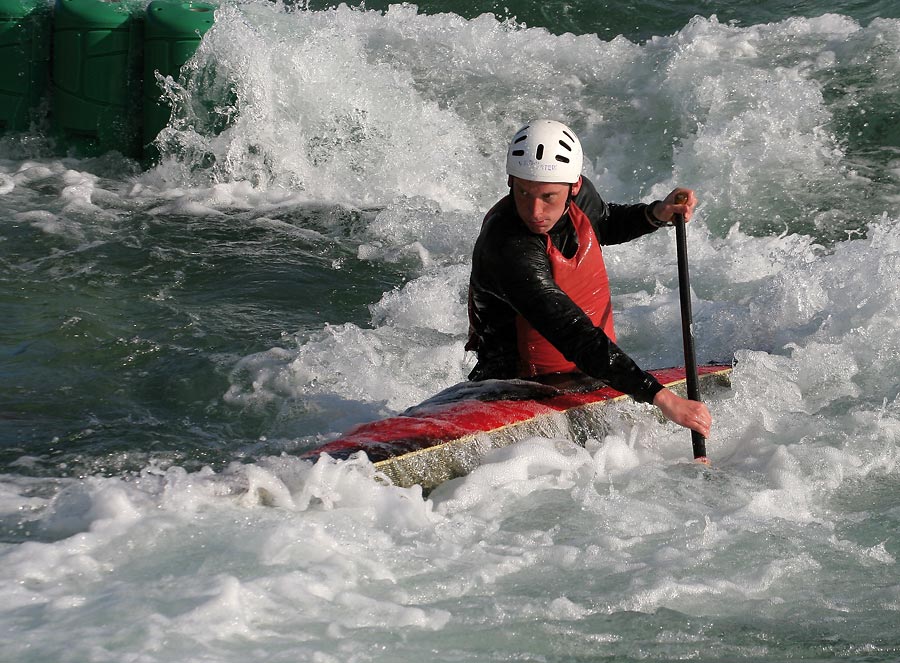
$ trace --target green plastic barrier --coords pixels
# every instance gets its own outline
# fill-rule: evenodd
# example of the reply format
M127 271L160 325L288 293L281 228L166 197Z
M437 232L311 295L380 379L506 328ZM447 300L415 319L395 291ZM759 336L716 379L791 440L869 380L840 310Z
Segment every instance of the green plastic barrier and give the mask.
M167 126L171 113L170 105L161 99L162 91L156 76L157 72L163 76L170 76L177 81L182 67L194 54L203 36L213 25L216 5L202 2L179 2L172 0L155 0L147 7L144 40L143 100L144 122L143 136L145 151L155 157L151 144L161 130Z
M55 127L67 145L83 155L92 155L114 150L133 157L140 157L141 124L140 70L143 23L127 4L92 0L57 0L55 6L53 40L52 88L53 94L52 114Z
M0 0L0 132L28 130L33 120L38 120L37 109L46 91L49 70L50 52L50 13L45 5L38 0Z

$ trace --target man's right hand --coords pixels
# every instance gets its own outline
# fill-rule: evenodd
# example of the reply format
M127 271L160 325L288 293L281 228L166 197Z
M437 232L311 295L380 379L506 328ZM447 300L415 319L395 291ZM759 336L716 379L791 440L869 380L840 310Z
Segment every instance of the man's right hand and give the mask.
M701 402L689 400L681 397L665 387L654 396L653 404L658 407L666 418L675 423L696 431L708 439L711 428L712 418L707 406Z

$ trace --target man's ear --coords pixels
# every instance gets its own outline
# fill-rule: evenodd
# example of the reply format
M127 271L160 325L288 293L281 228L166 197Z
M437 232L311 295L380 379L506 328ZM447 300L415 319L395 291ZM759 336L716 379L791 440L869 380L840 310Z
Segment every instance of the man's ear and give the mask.
M574 196L578 194L582 185L582 178L580 175L577 182L572 185L571 190L571 195Z
M511 188L512 188L513 184L513 178L510 174L510 176L508 176L508 187Z

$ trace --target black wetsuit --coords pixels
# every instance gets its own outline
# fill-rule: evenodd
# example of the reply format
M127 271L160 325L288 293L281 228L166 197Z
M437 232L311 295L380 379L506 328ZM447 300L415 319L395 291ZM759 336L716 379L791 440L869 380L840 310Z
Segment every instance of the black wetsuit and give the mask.
M478 363L468 377L472 380L518 378L519 361L515 315L520 315L583 372L642 402L650 402L662 387L655 378L638 367L554 282L543 235L531 233L520 218L511 195L503 199L486 218L474 248L469 298L471 330L468 348L477 351ZM583 177L583 185L573 201L587 216L601 245L623 243L654 231L645 214L646 204L624 205L608 204L602 200L591 182ZM571 257L577 249L577 236L567 212L549 233L551 240L564 256Z

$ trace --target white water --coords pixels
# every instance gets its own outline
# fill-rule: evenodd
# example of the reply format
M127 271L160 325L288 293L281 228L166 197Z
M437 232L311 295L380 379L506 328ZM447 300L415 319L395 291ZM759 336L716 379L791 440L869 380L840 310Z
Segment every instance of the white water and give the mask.
M688 464L689 437L637 405L623 406L613 434L582 449L564 440L534 439L496 453L469 477L452 481L430 494L383 485L365 460L309 465L287 455L200 473L153 463L138 475L36 478L10 473L0 480L0 516L16 542L1 544L3 661L384 661L589 660L593 657L781 660L796 652L890 660L900 605L900 510L896 505L900 452L900 236L896 211L900 160L854 153L833 120L846 102L827 102L823 89L863 63L882 76L900 52L900 22L877 21L865 29L837 15L740 29L697 19L676 35L642 44L515 30L490 18L425 17L400 7L384 15L347 10L284 15L263 4L221 11L197 58L198 80L213 90L232 84L240 116L218 137L183 130L170 136L193 154L214 153L217 166L190 170L191 159L171 159L151 173L122 180L117 162L8 158L0 162L0 190L17 223L60 238L74 252L122 231L122 210L154 217L216 218L298 238L340 237L356 247L356 260L408 265L410 280L371 304L369 326L340 321L278 347L262 347L233 361L233 383L221 397L233 409L277 408L285 446L308 446L367 417L400 411L464 377L473 361L463 350L468 255L483 212L503 191L502 156L506 136L532 114L557 116L575 125L589 154L588 174L610 201L653 200L678 183L695 187L703 203L689 229L695 324L701 360L737 358L732 390L712 398L711 471ZM606 252L621 344L645 367L681 364L674 238L664 232ZM325 216L311 229L276 219L280 211L310 204L339 204L362 211L360 224L347 228Z

